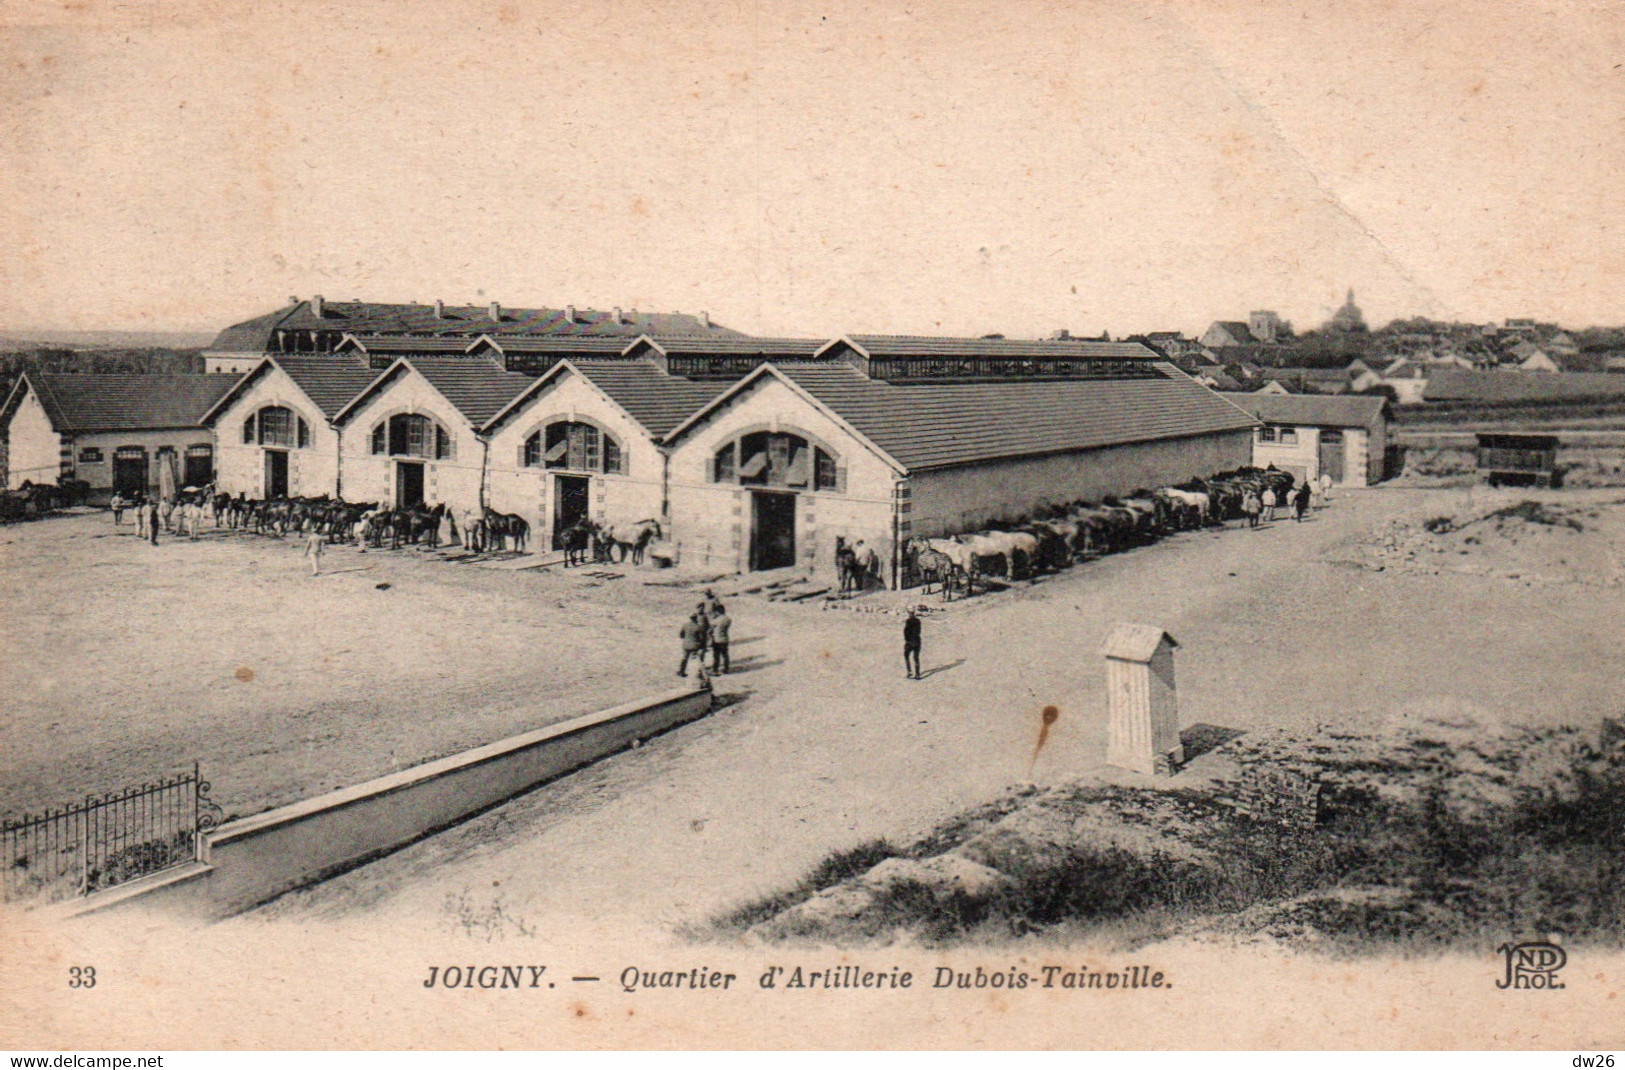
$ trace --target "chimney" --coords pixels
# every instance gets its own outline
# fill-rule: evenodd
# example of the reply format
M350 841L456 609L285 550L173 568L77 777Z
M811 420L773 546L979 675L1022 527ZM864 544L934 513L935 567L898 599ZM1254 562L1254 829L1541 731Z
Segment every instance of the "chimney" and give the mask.
M491 320L500 322L502 317L500 303L496 301L491 301L488 306L488 315Z
M576 309L573 304L567 305L564 311L564 318L566 323L572 324L576 322Z
M618 326L624 322L621 308L617 306L612 309L612 322Z
M1069 340L1071 337L1069 329L1063 328L1054 331L1051 336L1051 340L1061 341L1062 340Z
M709 329L711 325L710 319L707 311L701 310L698 314L698 319L702 327Z
M311 303L313 315L317 318L323 318L324 314L324 299L322 295L318 294L313 296Z
M434 303L434 319L444 319L444 303L442 299L436 299Z
M289 305L296 305L300 302L300 298L296 295L291 295L288 299Z

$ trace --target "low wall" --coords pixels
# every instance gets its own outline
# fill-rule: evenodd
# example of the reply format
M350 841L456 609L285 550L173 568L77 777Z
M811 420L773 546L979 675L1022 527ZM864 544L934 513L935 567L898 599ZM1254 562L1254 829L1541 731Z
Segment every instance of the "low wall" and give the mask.
M711 691L682 689L561 723L300 802L230 822L204 834L200 863L183 874L162 874L65 905L65 912L74 916L137 904L210 919L228 916L391 851L646 738L705 715L713 708Z

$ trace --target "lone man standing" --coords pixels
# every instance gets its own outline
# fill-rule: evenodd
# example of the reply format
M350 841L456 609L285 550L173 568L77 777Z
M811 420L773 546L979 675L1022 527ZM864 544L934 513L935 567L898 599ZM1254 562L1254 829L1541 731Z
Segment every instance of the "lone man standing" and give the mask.
M322 557L325 549L326 538L313 524L306 538L305 556L310 560L312 577L320 575Z
M905 669L907 678L915 680L921 679L920 661L922 645L922 626L915 610L911 608L908 612L903 628Z
M151 499L143 507L146 512L148 534L151 545L157 546L160 522L160 505L157 499Z

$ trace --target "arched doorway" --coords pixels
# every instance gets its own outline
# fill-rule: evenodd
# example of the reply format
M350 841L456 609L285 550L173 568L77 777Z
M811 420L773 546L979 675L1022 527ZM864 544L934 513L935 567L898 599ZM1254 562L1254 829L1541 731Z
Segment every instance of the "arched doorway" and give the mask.
M146 494L148 487L148 452L143 446L123 446L116 450L113 461L112 486L114 493L126 498Z
M625 475L625 454L616 438L596 425L576 420L556 420L533 433L524 441L523 463L526 468L540 468L549 473L552 482L551 545L554 550L564 549L566 533L591 516L592 479L599 475Z
M720 448L712 458L712 482L733 483L750 490L750 525L746 567L753 572L796 565L798 540L797 521L799 493L817 491L838 492L843 479L839 459L830 451L798 434L780 431L757 431L744 434Z

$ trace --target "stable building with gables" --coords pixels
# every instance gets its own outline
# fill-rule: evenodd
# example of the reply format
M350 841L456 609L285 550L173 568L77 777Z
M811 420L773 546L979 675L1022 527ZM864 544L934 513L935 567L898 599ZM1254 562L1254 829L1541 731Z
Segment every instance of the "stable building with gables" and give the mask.
M490 445L486 496L492 508L526 517L542 545L562 548L562 534L584 518L598 524L625 525L651 519L669 527L672 515L666 437L675 427L755 367L771 360L809 359L824 343L820 340L720 338L657 339L643 335L613 359L564 360L556 364L480 428Z
M762 364L668 434L672 530L684 562L740 571L790 567L832 572L836 541L863 542L891 564L890 581L901 582L901 549L906 540L976 530L1000 519L1023 517L1042 507L1174 483L1249 463L1254 418L1136 343L849 336L830 341L807 362Z
M379 377L363 360L288 355L264 359L239 379L204 416L204 423L216 431L219 488L232 494L242 493L254 498L343 496L339 441L342 431L333 423L338 412Z
M222 489L254 495L325 494L398 507L446 503L457 517L486 508L522 516L532 525L534 549L559 548L561 533L583 520L616 527L657 519L680 565L719 570L832 569L838 541L873 547L897 584L906 540L977 530L1048 506L1174 483L1249 463L1256 419L1140 344L1064 339L1042 341L855 335L828 340L747 338L700 317L638 321L622 314L543 313L395 306L348 307L318 299L234 335L254 358L240 384L209 413L220 436Z

